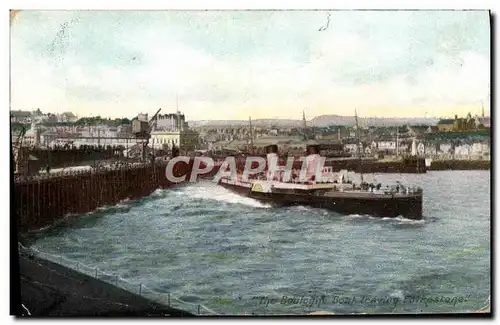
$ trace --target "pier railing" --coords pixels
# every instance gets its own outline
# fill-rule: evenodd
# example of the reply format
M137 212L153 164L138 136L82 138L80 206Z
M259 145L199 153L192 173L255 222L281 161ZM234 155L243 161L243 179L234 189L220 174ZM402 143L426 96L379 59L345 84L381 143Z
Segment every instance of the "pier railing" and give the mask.
M99 269L65 257L61 255L56 255L44 252L34 247L26 247L19 243L19 251L29 255L33 255L61 265L76 271L121 288L128 291L139 295L151 300L167 306L189 312L195 315L213 316L222 314L211 309L201 304L194 303L185 301L179 298L176 294L169 292L159 292L152 289L142 283L132 282L115 274L109 273Z
M85 264L65 257L61 255L57 255L44 252L34 247L26 247L19 243L19 251L27 255L33 255L61 265L100 280L111 284L133 293L137 294L151 300L171 307L189 312L195 315L206 316L212 316L223 315L223 313L217 312L201 304L193 303L182 300L175 294L168 292L159 292L152 289L141 283L132 282L117 275L102 271L97 268ZM489 296L481 308L473 310L471 312L490 312L491 308L491 296Z

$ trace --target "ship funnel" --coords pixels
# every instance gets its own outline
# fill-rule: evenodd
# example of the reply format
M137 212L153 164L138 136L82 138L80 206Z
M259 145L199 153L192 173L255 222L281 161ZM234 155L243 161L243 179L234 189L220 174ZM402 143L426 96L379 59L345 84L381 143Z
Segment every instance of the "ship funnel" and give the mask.
M279 169L278 164L279 157L278 154L278 146L274 144L266 147L267 155L266 154L267 160L267 169L268 167L267 179L269 180L273 179Z

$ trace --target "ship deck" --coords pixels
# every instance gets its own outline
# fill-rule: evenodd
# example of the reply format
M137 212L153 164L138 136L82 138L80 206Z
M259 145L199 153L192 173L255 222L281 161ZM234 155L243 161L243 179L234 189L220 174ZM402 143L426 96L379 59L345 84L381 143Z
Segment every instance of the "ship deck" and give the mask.
M353 189L352 184L344 183L321 183L313 184L287 183L275 181L255 180L250 180L246 181L240 180L221 179L221 183L238 187L246 188L250 190L257 184L272 188L272 192L277 193L287 193L291 191L298 190L301 192L306 192L310 191L312 195L315 191L325 191L320 195L335 198L361 198L365 199L396 198L412 198L422 196L422 192L412 192L408 193L404 192L391 192L384 189L369 191L370 190Z
M383 191L375 191L373 192L357 190L350 190L348 191L331 191L324 193L324 196L330 197L341 198L357 198L370 199L391 198L412 198L422 196L421 193L387 193Z

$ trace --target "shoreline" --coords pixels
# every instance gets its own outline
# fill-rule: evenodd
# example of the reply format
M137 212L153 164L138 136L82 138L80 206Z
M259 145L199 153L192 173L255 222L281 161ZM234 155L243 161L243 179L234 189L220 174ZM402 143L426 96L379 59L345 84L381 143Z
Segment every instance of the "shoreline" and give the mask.
M132 292L56 263L47 260L40 257L19 253L21 286L20 301L28 310L27 317L79 316L83 317L96 316L129 316L142 317L146 316L161 317L194 317L194 314L153 301L143 296Z

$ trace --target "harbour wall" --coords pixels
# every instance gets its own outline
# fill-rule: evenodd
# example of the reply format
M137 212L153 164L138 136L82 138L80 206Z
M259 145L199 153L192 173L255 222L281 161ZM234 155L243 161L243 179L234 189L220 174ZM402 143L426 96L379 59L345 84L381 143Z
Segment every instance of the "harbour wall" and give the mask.
M352 159L348 160L333 160L327 164L332 167L333 171L339 171L344 169L350 171L368 173L426 173L425 160L421 159L410 162L398 161L380 161L372 160L364 161L361 165L357 159Z
M21 156L29 158L29 154L37 159L37 165L41 167L49 166L52 168L59 168L77 164L86 161L96 161L110 159L116 157L118 150L117 148L101 148L58 149L39 149L21 148L25 151Z
M437 171L444 170L491 170L491 160L435 160L431 162L429 170Z
M173 183L166 178L166 162L162 163L138 163L131 166L111 168L102 168L98 170L65 173L55 175L51 174L39 175L15 179L14 190L15 207L18 217L18 228L21 234L49 226L68 215L85 213L93 211L99 207L116 204L126 199L138 199L149 195L159 188L168 188L176 186L182 186L182 183ZM185 175L189 179L191 175L193 160L188 163L182 162L176 163L173 168L173 175L177 177ZM204 175L206 177L212 177L218 171L215 167L211 172Z
M425 159L421 158L417 158L398 161L378 161L375 159L363 159L361 165L358 158L343 158L341 159L327 159L324 166L331 167L333 172L338 172L342 170L346 170L355 172L372 173L426 173ZM293 165L293 169L301 169L302 163L297 156ZM238 170L243 170L244 166L244 159L237 161L237 166ZM287 157L280 157L280 165L286 165Z

